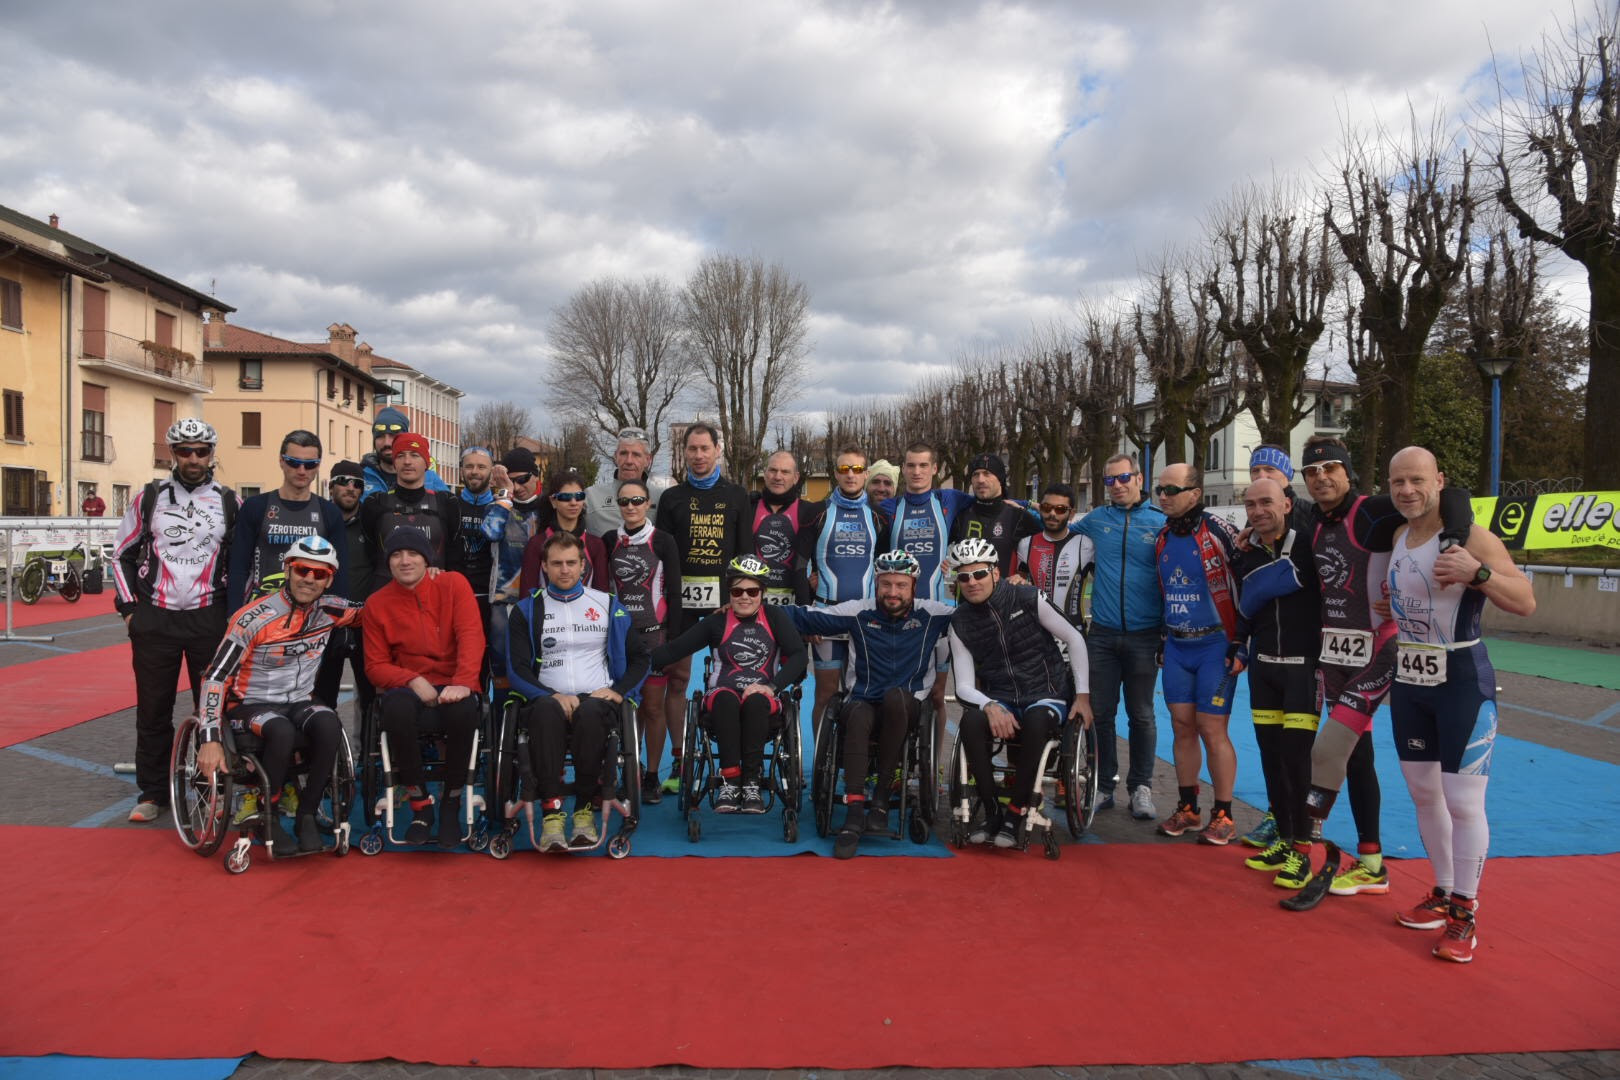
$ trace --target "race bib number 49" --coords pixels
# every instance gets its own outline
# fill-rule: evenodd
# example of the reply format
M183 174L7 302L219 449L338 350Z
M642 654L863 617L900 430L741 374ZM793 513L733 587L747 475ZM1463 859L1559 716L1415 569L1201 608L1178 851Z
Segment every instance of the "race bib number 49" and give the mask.
M1338 666L1359 668L1367 665L1372 657L1372 632L1363 630L1350 630L1323 628L1320 662Z
M720 607L720 584L718 578L688 578L682 580L681 593L682 608L712 611Z
M1408 685L1429 686L1440 685L1447 680L1447 651L1443 646L1402 641L1398 646L1396 672L1397 681Z

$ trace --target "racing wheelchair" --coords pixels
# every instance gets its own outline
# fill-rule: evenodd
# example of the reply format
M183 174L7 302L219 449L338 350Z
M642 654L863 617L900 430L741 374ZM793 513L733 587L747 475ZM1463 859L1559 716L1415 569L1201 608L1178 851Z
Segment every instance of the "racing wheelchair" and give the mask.
M772 717L764 749L763 769L760 780L767 813L780 804L784 842L797 843L804 784L800 714L802 686L796 683L777 696L780 707ZM705 729L702 704L713 672L713 653L705 657L703 676L691 693L687 708L677 806L686 823L689 841L696 843L701 839L702 825L699 812L706 803L712 810L718 795L719 766L718 749L712 734Z
M403 789L381 724L382 692L362 714L360 741L363 753L360 774L366 830L357 843L360 851L367 856L379 854L387 843L402 847L416 846L396 834L395 820ZM467 779L458 810L462 821L461 842L476 852L488 846L490 835L484 779L488 768L487 753L490 712L487 694L478 694L479 715L467 764ZM445 733L431 718L423 715L418 735L426 784L443 783L447 772Z
M1047 858L1057 860L1061 854L1053 815L1061 808L1071 837L1078 842L1093 822L1098 786L1096 731L1072 720L1065 720L1054 738L1047 739L1040 758L1036 803L1027 809L1015 849L1024 851L1038 831ZM983 810L971 777L959 730L954 742L947 778L947 794L951 825L951 843L958 848L966 847L971 830L983 819ZM998 785L1004 787L1010 770L1008 751L1013 740L991 738L992 760Z
M227 721L220 728L228 769L209 775L198 770L195 759L202 740L200 720L194 715L187 717L178 728L172 748L169 775L171 815L183 844L205 858L217 852L233 827L238 834L224 855L223 865L231 874L242 874L251 867L254 840L261 841L264 855L273 861L297 856L276 854L268 840L272 796L259 755L263 749L263 739L248 731L235 731ZM334 847L322 849L340 857L350 851L350 813L355 787L354 763L346 734L341 736L323 811L317 814L317 826L334 838ZM308 742L299 734L289 777L308 773L303 754Z
M902 752L899 778L875 776L878 732L873 732L865 777L869 798L872 785L887 783L896 784L896 795L891 797L891 809L897 810L896 827L888 835L895 840L907 835L914 844L927 843L935 822L935 721L931 700L922 700L918 719L909 724ZM845 726L840 719L847 694L841 689L830 698L815 723L810 799L817 836L826 837L832 832L835 807L845 802L845 794L838 791L838 775L844 759ZM845 777L846 792L852 778Z
M641 736L637 703L628 697L619 705L619 723L607 728L598 805L602 815L596 843L586 846L568 845L565 854L586 854L605 847L609 857L620 860L630 854L633 836L639 824L641 805ZM525 702L514 694L503 705L490 759L489 790L491 797L490 815L493 825L487 848L491 856L503 860L511 855L518 832L526 826L530 843L538 853L542 847L535 833L533 805L526 807L524 817L508 816L506 808L517 801L523 788L535 786L529 733L518 724L518 712ZM609 819L616 813L621 823L609 836ZM566 754L564 770L574 769L572 752Z

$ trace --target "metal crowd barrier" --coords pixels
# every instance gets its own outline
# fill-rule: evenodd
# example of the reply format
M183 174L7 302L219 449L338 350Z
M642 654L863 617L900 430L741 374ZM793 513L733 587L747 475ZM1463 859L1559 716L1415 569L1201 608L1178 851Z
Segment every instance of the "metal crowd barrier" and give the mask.
M104 588L111 586L105 579L110 568L103 552L113 545L120 520L116 517L0 517L0 547L5 561L0 567L5 596L4 634L0 634L0 641L47 642L54 640L54 635L23 635L15 633L13 606L22 571L31 553L69 551L82 541L85 551L84 570L100 568L104 573Z

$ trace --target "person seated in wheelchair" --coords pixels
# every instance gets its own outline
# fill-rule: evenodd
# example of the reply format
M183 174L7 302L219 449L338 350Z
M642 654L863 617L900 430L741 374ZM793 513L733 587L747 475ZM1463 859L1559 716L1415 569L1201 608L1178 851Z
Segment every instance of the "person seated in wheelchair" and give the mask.
M789 606L784 608L802 633L817 635L848 635L851 657L845 668L844 697L838 716L844 735L843 749L846 814L835 840L834 855L840 859L854 856L862 833L889 833L890 780L899 765L907 733L920 722L923 701L929 696L935 676L935 649L948 630L954 608L942 602L914 597L921 568L917 558L902 549L879 555L874 562L876 597L849 601L818 609ZM876 786L869 806L864 792L873 733L878 743Z
M344 737L341 721L334 710L314 700L315 679L332 629L352 625L360 616L360 605L325 593L340 565L334 545L318 535L297 540L283 555L284 582L276 593L252 600L233 615L220 647L203 675L197 770L211 774L228 768L222 742L222 723L228 720L234 732L250 732L262 739L261 763L270 804L263 814L267 823L265 837L274 858L321 851L323 844L316 819ZM307 776L299 797L293 834L282 824L281 799L300 739L306 744Z
M411 844L425 844L433 834L433 798L428 794L419 736L424 727L445 734L443 799L438 818L437 840L441 847L452 847L461 841L460 802L481 713L478 692L485 640L479 609L470 585L461 574L431 567L435 555L428 536L420 529L404 525L390 532L383 549L390 580L368 598L362 620L366 672L377 693L380 729L387 737L392 761L406 788L413 814L404 839Z
M718 744L720 786L716 794L716 812L764 814L766 806L761 789L765 748L773 718L781 718L780 694L803 679L807 668L807 649L791 618L780 607L764 605L762 595L770 569L752 554L735 557L727 567L730 607L704 617L688 631L654 650L650 666L661 669L708 647L713 657L709 686L701 704L702 725ZM797 724L797 716L781 719Z
M959 596L949 635L957 697L963 707L958 736L984 810L983 821L968 838L979 845L993 837L996 847L1010 848L1021 842L1027 810L1034 804L1041 781L1039 765L1046 742L1055 737L1065 718L1091 726L1087 654L1083 635L1032 585L1014 585L999 578L997 549L986 541L971 537L952 546L951 554ZM993 740L1007 740L1014 776L1004 814L992 764ZM1067 671L1058 643L1067 649Z
M521 809L532 820L534 800L542 804L541 851L595 846L599 838L593 807L600 791L608 734L619 722L619 709L626 697L634 694L649 670L645 635L632 631L632 616L611 594L584 586L584 548L577 535L561 529L545 539L541 553L545 584L513 607L508 618L506 651L510 691L525 699L515 715L518 728L527 733L532 769L525 769L518 802L506 808L508 818ZM572 753L574 770L572 836L565 840L563 803L565 754Z

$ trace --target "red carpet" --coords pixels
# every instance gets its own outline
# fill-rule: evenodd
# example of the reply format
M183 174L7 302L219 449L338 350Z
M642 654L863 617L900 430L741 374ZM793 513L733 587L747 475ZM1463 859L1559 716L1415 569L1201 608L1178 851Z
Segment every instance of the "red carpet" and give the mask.
M1440 963L1427 955L1434 936L1394 926L1391 909L1423 888L1422 867L1395 866L1396 896L1337 900L1303 916L1280 911L1266 878L1237 866L1236 852L1188 845L1066 847L1062 861L975 852L955 860L601 859L383 856L257 864L242 878L184 852L170 834L11 827L0 829L0 862L29 870L0 878L0 1053L196 1058L245 1054L347 1061L390 1057L452 1065L632 1068L679 1062L708 1067L1016 1066L1569 1050L1620 1047L1620 954L1606 907L1570 900L1620 890L1620 855L1492 862L1480 957L1470 968ZM872 919L874 897L888 917Z
M56 594L46 595L31 607L13 599L13 630L52 623L87 619L115 614L116 593L109 588L99 595L84 595L77 602L69 603ZM0 628L4 627L4 601L0 599Z
M0 701L5 703L0 713L0 749L134 706L136 697L129 645L127 641L111 646L73 654L57 654L0 669ZM189 709L189 685L183 665L178 685Z

